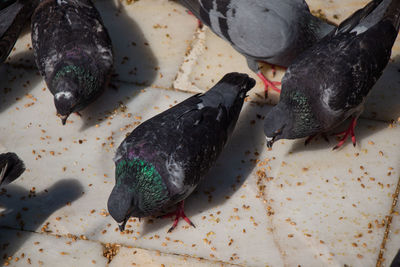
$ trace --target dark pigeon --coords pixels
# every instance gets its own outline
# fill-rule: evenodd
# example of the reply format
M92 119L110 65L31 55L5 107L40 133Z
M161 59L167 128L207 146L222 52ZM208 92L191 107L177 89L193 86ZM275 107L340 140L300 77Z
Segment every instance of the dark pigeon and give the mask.
M94 101L103 92L107 85L112 71L113 61L112 45L107 31L98 12L90 0L44 0L39 5L32 17L32 40L36 63L50 90L54 96L55 107L64 124L71 113L80 111Z
M399 250L396 255L391 264L390 267L400 267L400 250Z
M25 167L23 161L14 153L2 153L4 154L0 154L0 186L3 186L8 184L12 182L18 178L25 170Z
M6 1L2 1L0 4L0 63L4 62L7 58L15 44L24 26L29 20L34 10L38 4L40 0L10 0Z
M266 91L270 87L279 92L280 91L275 85L280 83L271 82L263 75L258 65L260 61L284 67L288 67L298 55L310 47L334 29L335 27L315 17L311 14L307 3L303 0L254 0L250 1L236 0L180 0L183 5L187 8L216 34L220 37L227 41L240 53L246 57L249 68L257 74L262 80L266 87Z
M233 130L235 126L247 92L255 85L255 81L246 74L231 73L224 76L222 80L206 93L193 96L179 104L148 120L136 128L122 143L118 149L114 160L116 167L116 182L108 201L108 209L111 215L120 225L121 232L130 216L141 218L154 214L180 202L175 221L170 231L175 228L181 216L189 223L194 226L183 212L183 202L193 191L217 159Z
M267 137L272 138L267 145L272 146L273 142L280 139L295 139L305 137L312 137L318 134L327 132L335 128L347 119L352 117L352 121L348 130L342 133L343 137L335 149L343 145L348 136L351 135L353 144L356 144L354 129L357 119L362 112L365 99L373 86L382 74L391 56L391 50L398 33L400 19L400 0L383 0L371 2L343 22L335 31L298 57L288 69L282 81L282 91L280 101L265 118L264 132Z

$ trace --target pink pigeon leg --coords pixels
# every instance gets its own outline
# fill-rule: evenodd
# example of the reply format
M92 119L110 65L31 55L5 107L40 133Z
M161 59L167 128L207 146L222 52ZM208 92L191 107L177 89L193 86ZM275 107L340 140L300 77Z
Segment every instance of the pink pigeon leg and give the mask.
M176 227L178 224L180 218L183 218L187 223L195 228L195 226L185 214L184 211L184 201L181 201L178 205L177 210L174 212L172 212L162 216L162 218L166 218L170 217L175 216L174 222L172 226L168 231L168 233L172 232Z
M344 131L335 135L339 136L343 136L339 143L332 149L335 150L341 147L345 142L349 135L351 135L352 142L354 147L356 146L356 138L354 132L355 127L357 123L357 118L352 118L352 120L347 130Z

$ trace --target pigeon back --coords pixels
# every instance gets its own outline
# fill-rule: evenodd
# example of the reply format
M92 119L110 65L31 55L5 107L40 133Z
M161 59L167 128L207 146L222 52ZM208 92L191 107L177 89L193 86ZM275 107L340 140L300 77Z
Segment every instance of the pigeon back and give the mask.
M35 11L32 18L32 41L36 63L50 90L57 100L57 92L62 98L72 94L77 100L71 112L79 111L95 100L103 91L111 75L113 60L112 45L107 31L98 12L90 0L73 0L65 1L43 0ZM67 86L69 91L64 91ZM55 101L59 113L60 111Z
M202 22L208 26L219 36L229 42L238 51L245 56L254 60L264 61L282 66L288 66L296 56L331 31L334 27L312 16L305 1L301 0L292 1L284 0L260 0L247 2L239 0L181 0L185 6L197 16Z

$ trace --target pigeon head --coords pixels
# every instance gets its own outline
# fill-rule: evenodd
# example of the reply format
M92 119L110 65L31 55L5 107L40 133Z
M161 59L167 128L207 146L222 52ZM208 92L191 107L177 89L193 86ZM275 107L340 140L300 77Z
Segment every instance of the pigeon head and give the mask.
M112 217L119 223L121 223L120 228L122 232L129 217L135 217L140 218L148 216L160 210L169 200L169 195L168 190L160 175L153 165L143 160L136 158L129 159L122 157L117 151L116 164L116 184L108 200L108 209Z
M280 103L274 107L267 115L264 121L264 132L267 138L271 139L267 141L267 145L270 149L274 142L280 139L289 139L292 135L292 120L290 112L285 106L285 105Z
M312 109L310 101L305 94L297 90L282 90L280 102L267 114L264 123L264 132L267 137L272 139L267 142L267 147L272 147L274 142L280 139L296 139L310 136L320 132L320 123Z
M134 197L132 193L128 190L129 188L121 184L115 186L112 191L109 197L108 202L108 210L110 214L119 225L120 223L119 227L120 231L124 231L126 223L131 215L135 208L134 203Z
M64 80L63 80L58 83L57 88L57 92L54 96L54 101L57 111L58 115L61 119L62 120L62 124L65 125L67 119L70 114L76 111L77 111L76 108L78 104L78 98L76 97L77 87L75 83Z

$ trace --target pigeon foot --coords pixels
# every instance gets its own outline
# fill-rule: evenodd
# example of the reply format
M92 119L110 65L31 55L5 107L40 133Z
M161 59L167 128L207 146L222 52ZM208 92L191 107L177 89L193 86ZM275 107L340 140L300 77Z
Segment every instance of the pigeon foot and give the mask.
M334 134L335 135L339 136L343 136L339 143L332 149L335 150L341 147L345 142L349 135L351 135L352 142L354 147L356 146L356 138L354 132L355 127L357 123L357 118L352 118L352 120L350 124L348 129L340 133Z
M257 74L257 75L263 82L265 86L265 93L267 97L268 93L269 88L270 88L279 93L282 91L280 89L275 86L277 86L281 85L281 82L270 81L269 78L268 80L260 70Z
M169 213L160 217L165 218L175 216L175 218L174 222L172 226L168 231L168 233L172 232L176 227L177 226L180 219L181 218L183 218L187 223L195 228L196 228L195 226L185 214L184 211L184 201L181 201L178 205L177 211Z
M202 28L203 27L203 23L198 19L197 18L198 24L198 28ZM193 16L196 17L190 10L187 10L187 12L188 14Z

